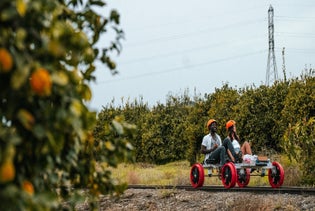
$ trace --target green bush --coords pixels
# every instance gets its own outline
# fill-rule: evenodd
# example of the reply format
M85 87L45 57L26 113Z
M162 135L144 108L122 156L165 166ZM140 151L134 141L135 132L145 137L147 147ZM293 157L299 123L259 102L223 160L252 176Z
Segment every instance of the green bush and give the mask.
M285 130L281 124L282 117L281 113L284 107L284 104L288 88L288 84L284 82L275 82L272 86L268 87L263 85L257 88L253 87L248 87L242 90L240 99L236 112L236 117L240 135L243 140L251 141L253 150L255 153L261 152L267 149L272 149L277 151L281 151L279 143Z
M315 94L314 96L315 83L314 72L311 68L310 72L306 73L299 79L292 80L290 86L288 94L285 100L285 106L282 112L283 114L283 124L287 126L284 134L284 138L280 144L290 159L295 159L297 162L302 164L301 168L303 173L303 182L311 185L315 184L314 172L315 166L315 157L313 151L315 143Z
M311 185L315 184L315 177L314 179L315 171L315 161L314 163L315 156L313 150L315 143L315 118L313 117L307 121L303 121L299 122L292 126L290 125L286 132L282 145L290 159L294 159L301 164L302 174L303 172L302 182L306 184Z
M159 104L153 108L151 114L146 116L146 118L143 123L143 127L147 129L143 132L142 137L142 141L141 146L144 153L144 161L152 163L160 164L164 164L172 161L181 160L185 158L185 149L187 149L187 141L183 135L186 129L185 125L186 117L188 114L188 108L185 106L187 102L179 100L176 98L169 98L166 106L161 104Z

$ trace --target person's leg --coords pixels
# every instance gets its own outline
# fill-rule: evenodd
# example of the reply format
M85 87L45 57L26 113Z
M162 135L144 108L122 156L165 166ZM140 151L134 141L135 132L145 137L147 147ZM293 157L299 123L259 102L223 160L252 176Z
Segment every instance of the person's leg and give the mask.
M232 161L235 162L236 154L233 146L231 141L229 139L225 139L223 142L223 144L222 144L225 148L227 153Z
M225 147L221 146L219 147L220 153L220 165L223 166L225 164L226 160L226 152Z
M215 159L216 162L221 164L222 166L225 162L225 148L223 146L219 146L216 150L211 153L209 157L211 159Z
M228 157L232 160L230 161L235 162L235 156L233 156L231 151L228 149L226 151L228 155Z
M242 146L241 149L243 157L245 154L253 155L252 154L251 148L249 142L245 141Z

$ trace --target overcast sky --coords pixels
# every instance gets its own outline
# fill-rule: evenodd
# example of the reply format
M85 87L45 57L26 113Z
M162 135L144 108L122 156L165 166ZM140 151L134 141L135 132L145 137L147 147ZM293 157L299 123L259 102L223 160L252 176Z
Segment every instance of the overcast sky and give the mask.
M186 89L193 96L195 92L198 94L213 93L215 88L220 88L225 83L236 88L241 88L252 85L259 86L266 83L266 75L268 52L268 10L271 4L274 10L274 22L275 54L279 79L283 78L283 67L282 50L285 46L285 59L286 73L288 78L300 76L303 68L315 67L315 0L288 0L284 1L256 0L224 0L220 1L206 0L197 0L193 1L181 0L107 0L108 6L103 9L102 13L107 15L109 8L116 8L121 16L121 26L125 33L125 38L122 42L123 50L118 57L113 57L117 64L119 74L114 76L103 65L98 65L96 73L97 81L91 85L93 97L89 107L95 110L99 111L114 99L116 105L121 105L121 98L133 100L141 98L151 106L158 102L165 103L167 94L182 95ZM106 43L108 38L105 33L100 43Z

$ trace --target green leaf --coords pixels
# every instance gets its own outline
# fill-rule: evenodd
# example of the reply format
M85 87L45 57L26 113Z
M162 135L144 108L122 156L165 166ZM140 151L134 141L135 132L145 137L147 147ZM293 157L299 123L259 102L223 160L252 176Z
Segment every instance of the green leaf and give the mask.
M102 7L106 5L106 3L100 0L89 0L88 4L90 5L94 5Z
M118 134L122 135L124 132L123 127L117 120L113 120L112 123L114 127Z
M19 68L13 74L11 80L11 85L14 90L17 90L21 88L27 81L29 76L30 68L28 65L23 65L25 66L19 65L18 66Z
M118 10L112 10L110 14L110 21L113 21L117 24L119 24L120 15L119 14L117 11Z
M33 132L36 137L36 138L41 139L45 137L45 129L42 125L36 124L33 129Z
M53 72L52 75L52 80L54 84L57 84L61 86L65 86L69 83L69 79L67 74L62 71L55 71L57 72Z

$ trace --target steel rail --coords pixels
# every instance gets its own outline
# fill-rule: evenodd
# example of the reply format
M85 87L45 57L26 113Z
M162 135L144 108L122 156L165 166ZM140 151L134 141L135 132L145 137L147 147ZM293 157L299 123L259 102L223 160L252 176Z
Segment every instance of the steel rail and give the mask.
M284 194L289 194L310 195L315 195L315 188L301 187L285 187L285 186L278 188L273 188L265 186L251 187L252 186L248 187L241 188L237 187L237 185L233 188L227 189L222 186L205 186L198 188L194 188L191 186L180 185L174 186L168 185L162 186L164 185L128 185L128 189L174 189L190 191L197 191L218 192L242 192L263 193Z

